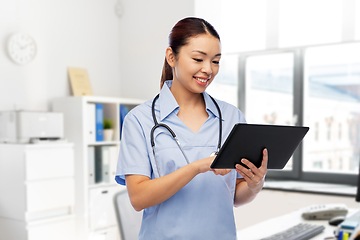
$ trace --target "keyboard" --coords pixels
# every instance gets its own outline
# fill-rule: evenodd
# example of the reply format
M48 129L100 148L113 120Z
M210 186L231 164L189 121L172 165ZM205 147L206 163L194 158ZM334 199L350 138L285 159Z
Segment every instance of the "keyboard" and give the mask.
M307 240L319 234L324 231L325 227L320 225L310 224L304 223L300 223L296 225L285 230L265 238L260 239L263 240Z

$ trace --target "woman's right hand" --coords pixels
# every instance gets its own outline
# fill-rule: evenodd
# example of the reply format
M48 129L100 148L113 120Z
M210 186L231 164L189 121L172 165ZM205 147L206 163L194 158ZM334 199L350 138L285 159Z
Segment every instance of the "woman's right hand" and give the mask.
M226 175L232 170L228 169L211 169L210 167L216 156L209 157L195 161L180 168L173 172L159 178L151 179L147 176L143 175L130 174L125 176L127 188L131 202L135 210L139 211L146 208L156 205L168 199L172 196L192 180L197 174L212 171L217 175Z
M199 173L204 173L208 171L210 171L215 172L213 173L217 175L221 175L223 176L227 174L232 170L230 169L213 169L210 167L216 156L212 156L210 157L209 157L195 161L195 162L192 163L195 164L198 169Z

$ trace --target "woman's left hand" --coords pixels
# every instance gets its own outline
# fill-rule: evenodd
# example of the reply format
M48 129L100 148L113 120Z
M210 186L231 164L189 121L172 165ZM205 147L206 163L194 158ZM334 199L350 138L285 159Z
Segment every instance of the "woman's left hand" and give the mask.
M246 159L242 159L241 162L250 168L248 169L239 164L236 164L236 171L241 175L242 175L245 180L246 181L249 188L252 192L257 193L261 190L264 184L264 181L266 173L267 173L268 155L267 149L263 149L263 158L261 166L258 168L252 163L248 160Z

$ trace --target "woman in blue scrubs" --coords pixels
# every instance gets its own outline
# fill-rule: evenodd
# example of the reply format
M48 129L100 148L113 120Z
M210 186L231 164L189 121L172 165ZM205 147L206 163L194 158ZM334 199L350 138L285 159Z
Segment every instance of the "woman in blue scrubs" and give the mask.
M153 99L138 106L126 115L123 126L116 180L119 184L126 185L132 205L137 211L144 210L139 239L227 239L236 239L236 229L233 211L233 206L239 206L253 200L262 188L267 170L267 150L263 151L263 159L261 167L257 168L246 159L241 159L250 169L237 165L235 170L225 169L211 169L210 166L215 157L209 155L217 150L220 114L211 98L205 91L218 73L221 54L220 37L212 25L200 18L186 18L179 21L173 28L169 36L169 47L167 48L159 97L154 104L154 112L157 121L170 127L176 134L180 147L165 127L157 127L153 133L155 148L153 152L151 141L151 130L154 125L152 110ZM221 100L215 100L219 107L222 115L222 142L227 137L235 123L245 123L245 117L239 109Z

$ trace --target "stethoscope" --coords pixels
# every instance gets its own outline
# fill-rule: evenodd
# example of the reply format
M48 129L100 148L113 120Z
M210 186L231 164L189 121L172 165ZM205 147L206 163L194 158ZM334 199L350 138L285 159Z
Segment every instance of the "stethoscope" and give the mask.
M185 158L188 165L190 163L186 155L181 146L179 141L176 136L175 132L167 125L163 123L158 123L158 122L155 115L155 103L158 98L159 98L159 94L153 99L152 106L152 114L153 120L155 125L152 127L150 135L151 139L151 143L155 160L156 165L159 176L161 177L161 176L158 165L155 149L154 133L155 129L159 127L163 127L167 129L170 133L177 144L178 146ZM217 103L214 98L209 95L216 107L219 115L219 137L217 150L211 153L210 157L211 156L217 155L219 151L221 146L222 126L222 118L221 111Z

